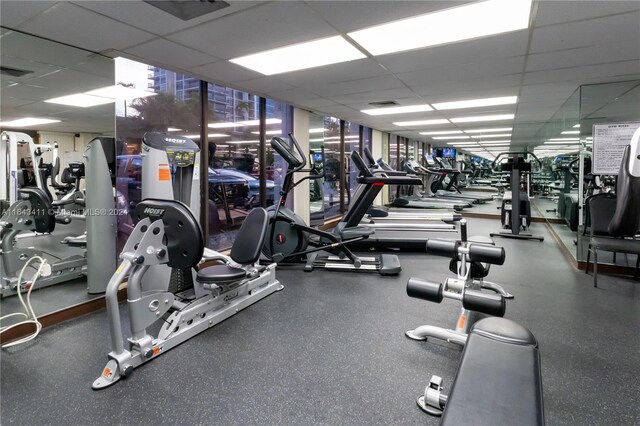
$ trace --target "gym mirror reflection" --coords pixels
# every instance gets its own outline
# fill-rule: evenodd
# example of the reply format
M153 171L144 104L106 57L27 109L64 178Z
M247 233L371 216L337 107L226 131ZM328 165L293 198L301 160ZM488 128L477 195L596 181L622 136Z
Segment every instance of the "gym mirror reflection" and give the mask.
M619 123L627 124L634 128L640 124L640 80L581 85L536 135L541 144L533 151L541 158L543 165L542 173L533 178L536 189L541 195L535 201L535 210L545 218L563 245L566 253L570 253L575 262L586 263L591 226L589 214L589 198L601 194L608 194L615 203L617 175L617 167L604 174L593 169L592 159L594 139L593 130L595 125L603 125ZM599 263L634 268L635 256L617 255L603 251L598 258ZM613 215L613 210L606 214Z
M112 166L115 153L114 124L115 81L113 60L98 54L6 29L0 29L2 74L0 78L2 101L1 105L0 186L0 209L3 215L1 278L3 291L0 306L3 316L23 310L17 292L18 277L28 259L38 255L47 261L52 273L35 281L29 298L34 312L38 317L100 297L106 286L101 268L115 268L115 235L109 238L116 211L113 187L115 176ZM25 267L24 279L30 280L40 264L34 261ZM100 244L103 250L92 258L86 244ZM15 315L3 321L3 327L24 319ZM90 243L87 232L94 228L94 238ZM98 266L96 270L87 269L91 262ZM105 198L111 208L101 205ZM23 286L25 303L28 289ZM92 206L95 210L90 215L87 209ZM25 220L18 223L18 216Z

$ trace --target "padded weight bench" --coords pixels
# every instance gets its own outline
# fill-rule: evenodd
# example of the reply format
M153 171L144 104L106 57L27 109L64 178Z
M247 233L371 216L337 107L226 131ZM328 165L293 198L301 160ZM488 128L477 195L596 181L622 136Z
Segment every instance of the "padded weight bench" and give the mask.
M424 395L418 399L418 406L430 414L443 416L440 425L544 425L543 396L538 345L536 339L529 330L510 320L494 317L490 317L477 322L470 331L449 397L442 394L442 378L433 375Z

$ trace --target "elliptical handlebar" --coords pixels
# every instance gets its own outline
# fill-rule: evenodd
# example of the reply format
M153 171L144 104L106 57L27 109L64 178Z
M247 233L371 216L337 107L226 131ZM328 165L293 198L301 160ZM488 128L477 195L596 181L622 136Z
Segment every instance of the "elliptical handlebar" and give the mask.
M293 168L292 172L294 173L303 169L306 165L306 156L292 133L288 133L292 147L283 139L279 137L272 137L271 144L272 148ZM295 151L291 148L295 146Z

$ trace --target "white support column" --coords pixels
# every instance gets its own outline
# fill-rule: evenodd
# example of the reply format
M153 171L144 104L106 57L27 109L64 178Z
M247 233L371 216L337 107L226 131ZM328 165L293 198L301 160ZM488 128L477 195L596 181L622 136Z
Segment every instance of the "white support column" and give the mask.
M293 118L293 133L304 153L307 163L309 160L309 112L294 107ZM297 186L293 191L294 207L294 212L302 218L305 223L310 224L310 203L309 199L310 195L308 181ZM303 177L308 175L308 173L298 173L294 176L296 181ZM308 163L306 168L311 167Z
M383 135L380 131L373 129L372 132L372 154L375 159L383 158ZM387 193L388 189L386 185L376 198L373 205L380 205L384 204L384 200L388 199Z

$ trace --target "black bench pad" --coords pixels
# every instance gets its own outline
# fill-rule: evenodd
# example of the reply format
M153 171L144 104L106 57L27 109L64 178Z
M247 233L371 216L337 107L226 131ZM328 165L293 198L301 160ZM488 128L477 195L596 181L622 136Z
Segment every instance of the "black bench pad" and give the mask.
M467 340L457 374L442 417L441 425L544 425L544 416L539 352L535 338L529 330L509 320L501 318L488 318L477 322L472 329Z

